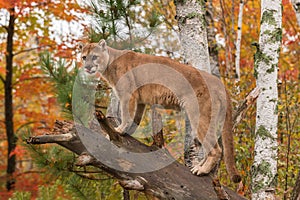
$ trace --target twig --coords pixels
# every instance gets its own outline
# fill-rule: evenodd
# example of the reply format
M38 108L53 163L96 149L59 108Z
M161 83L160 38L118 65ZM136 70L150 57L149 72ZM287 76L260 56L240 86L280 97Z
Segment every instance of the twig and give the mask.
M34 76L36 77L31 77L20 80L13 83L13 87L14 86L20 83L20 82L33 80L36 79L50 79L50 77L44 76Z
M5 84L5 80L2 75L0 75L0 79L3 83L4 84Z
M244 101L240 104L235 113L233 117L233 129L235 129L235 128L242 119L243 119L246 112L250 106L251 105L255 102L260 93L260 89L257 87L256 87L248 94Z
M27 171L19 173L16 174L17 177L24 176L24 174L35 174L33 173L40 174L45 173L45 171L36 171L32 170L34 171Z
M6 29L4 30L8 31L8 27L4 25L0 25L0 27Z
M14 56L27 52L34 51L32 50L36 50L46 47L51 47L51 45L44 45L42 46L35 47L33 48L25 49L15 53Z

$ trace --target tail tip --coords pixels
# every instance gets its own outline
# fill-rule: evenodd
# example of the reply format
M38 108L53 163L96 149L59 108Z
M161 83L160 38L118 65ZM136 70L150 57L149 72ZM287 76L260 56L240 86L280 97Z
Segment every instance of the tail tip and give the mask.
M239 183L241 180L241 176L237 174L235 174L231 176L232 181L235 183Z

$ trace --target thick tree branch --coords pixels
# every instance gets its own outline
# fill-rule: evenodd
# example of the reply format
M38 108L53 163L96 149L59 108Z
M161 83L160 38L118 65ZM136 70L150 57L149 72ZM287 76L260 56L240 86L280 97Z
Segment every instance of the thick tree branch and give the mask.
M83 132L86 134L98 134L89 129L82 127L77 127L76 130L71 122L61 122L57 121L54 135L47 135L32 137L27 139L27 143L31 144L56 143L79 155L85 165L88 163L101 169L112 175L119 180L122 186L127 189L133 189L142 191L148 194L153 195L161 199L183 199L187 200L202 199L219 199L214 190L213 179L209 176L203 176L201 177L193 175L187 167L177 162L174 162L163 168L156 171L143 173L135 173L120 171L105 165L102 162L91 157L77 135L77 131ZM114 130L102 113L98 113L97 117L104 133L109 135L112 142L122 150L127 151L141 153L153 152L159 150L159 148L155 146L148 146L140 142L134 138L126 134L122 136ZM147 162L146 165L154 164L164 157L168 157L169 156L168 152L163 150L160 157L158 157L158 161L152 160ZM229 189L225 189L231 199L245 199Z
M56 135L44 135L40 137L33 137L28 139L27 142L33 144L41 144L52 143L69 142L73 140L78 140L77 136L74 133L70 132L69 133Z

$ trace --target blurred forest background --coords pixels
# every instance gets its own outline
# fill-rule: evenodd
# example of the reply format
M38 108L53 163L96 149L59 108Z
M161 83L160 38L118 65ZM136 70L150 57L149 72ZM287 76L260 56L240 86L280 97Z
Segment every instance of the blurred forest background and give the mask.
M78 45L79 41L89 42L104 39L116 48L124 48L150 54L167 56L182 61L177 30L175 6L174 1L162 0L129 0L125 1L111 0L78 1L74 0L0 0L0 148L0 197L6 199L117 199L122 199L122 189L114 178L92 167L79 168L74 165L76 155L56 145L28 146L23 139L31 135L45 134L51 130L56 120L71 119L71 110L72 87L80 65ZM280 199L288 199L295 183L300 165L300 129L299 114L300 92L299 84L300 54L300 27L297 22L295 13L290 0L283 0L283 18L282 45L279 62L278 83L279 98L278 107L278 140L279 144L278 159L278 183L276 193ZM206 3L215 33L215 42L209 45L217 52L219 64L220 77L232 96L235 108L255 86L254 65L254 55L257 49L252 45L258 42L260 22L260 1L250 0L244 1L241 48L240 55L240 81L236 77L235 64L237 29L237 22L240 4L233 0L208 0ZM219 174L222 183L238 190L239 193L249 197L251 178L250 172L253 158L255 123L255 104L247 112L244 118L235 129L235 137L237 164L243 179L243 185L232 186L222 164ZM184 133L184 118L177 113L166 111L164 118L166 141L174 139L175 135ZM99 94L99 101L104 111L108 104L110 90L103 86ZM138 131L145 134L150 131L150 115L147 113ZM131 199L147 199L142 193L130 191ZM9 140L15 144L10 146ZM182 161L182 154L178 159Z

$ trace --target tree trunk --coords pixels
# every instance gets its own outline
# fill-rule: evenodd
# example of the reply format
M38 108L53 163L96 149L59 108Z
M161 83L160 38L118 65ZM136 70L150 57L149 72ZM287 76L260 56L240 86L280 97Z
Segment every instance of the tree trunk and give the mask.
M12 88L13 66L13 37L14 33L15 13L14 8L10 8L10 13L9 24L7 30L7 36L6 59L6 75L4 83L5 87L5 116L6 134L8 143L7 162L7 182L6 184L7 190L13 189L15 181L13 177L13 173L15 172L16 164L16 156L11 152L15 151L17 138L14 133L13 114L13 99Z
M275 193L277 178L277 152L278 148L277 139L277 125L278 121L277 110L278 93L277 88L277 79L278 61L281 43L282 26L282 6L280 0L269 1L267 0L262 0L261 5L261 24L259 40L259 44L256 45L257 51L254 56L255 62L255 74L257 81L257 85L260 89L261 93L257 100L256 126L255 135L254 160L252 168L252 199L275 199Z
M179 32L180 39L183 52L187 63L199 69L201 69L210 73L211 71L209 59L208 45L206 28L204 15L205 13L205 8L204 1L190 0L184 1L176 1L176 17L178 22Z
M198 69L211 73L209 48L208 41L211 45L211 50L213 51L217 48L213 48L214 40L213 20L212 15L212 10L205 12L205 2L203 1L188 0L183 2L179 1L175 1L176 3L176 13L179 29L179 33L181 44L181 48L184 54L184 57L187 63ZM194 156L191 156L190 147L194 145L194 141L191 134L191 127L189 119L186 116L185 121L185 130L186 134L184 144L184 157L186 165L190 167ZM218 74L217 60L216 53L211 55L215 56L210 59L213 61L214 67L214 73ZM202 160L204 157L203 149L200 145L196 154L197 159ZM210 26L206 29L205 13ZM206 37L209 36L210 40Z
M214 12L214 8L212 4L212 0L210 0L206 9L206 15L205 15L207 26L207 32L208 48L209 52L211 73L216 76L220 78L219 62L218 51L218 47L217 42L215 37L216 33L216 30L214 24L214 18L215 20Z
M236 43L236 54L235 63L236 75L237 81L240 81L240 50L241 46L242 28L243 11L244 5L244 1L242 0L240 0L239 12L238 19L237 40Z
M300 27L300 0L291 0L292 4L293 4L293 8L294 8L298 24Z

